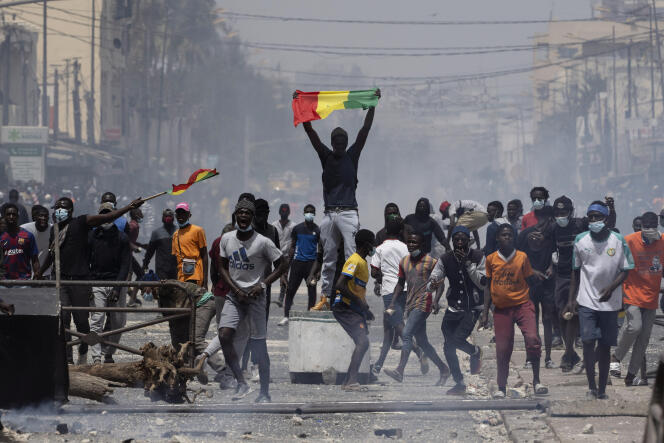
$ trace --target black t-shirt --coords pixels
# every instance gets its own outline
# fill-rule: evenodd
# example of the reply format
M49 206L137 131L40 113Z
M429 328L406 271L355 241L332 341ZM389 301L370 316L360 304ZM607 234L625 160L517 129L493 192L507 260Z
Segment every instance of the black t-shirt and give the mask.
M70 219L67 225L67 230L64 241L60 248L60 261L61 273L63 276L78 277L86 277L90 274L89 265L89 259L90 255L89 251L88 234L91 228L87 223L87 215L81 215ZM49 244L53 244L54 232L53 227L51 227Z
M357 208L357 203L355 194L358 181L357 174L361 149L357 148L354 143L351 147L346 150L342 156L336 157L330 149L324 146L321 149L320 159L323 170L322 176L324 200L325 207L340 207Z
M410 214L405 217L404 224L408 226L408 232L418 233L423 237L422 252L428 254L431 250L432 236L436 235L437 239L442 243L444 242L444 234L439 224L432 218L428 215L424 220L416 214Z
M530 262L532 268L543 273L548 269L552 262L553 243L550 237L545 235L545 237L541 250L535 250L530 247L527 239L529 234L537 230L534 226L524 230L519 234L517 242L517 248L526 253ZM544 284L548 283L553 284L553 278L542 282Z
M558 276L571 279L573 256L573 249L575 240L577 235L588 230L587 223L587 219L573 218L566 227L563 228L556 224L553 233L553 238L555 247L558 253L558 263L556 267L556 271Z

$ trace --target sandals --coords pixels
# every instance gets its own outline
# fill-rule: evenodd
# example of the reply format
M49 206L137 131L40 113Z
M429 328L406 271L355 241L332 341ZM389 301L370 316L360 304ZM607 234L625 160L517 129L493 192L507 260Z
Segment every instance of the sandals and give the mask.
M548 394L548 387L540 383L539 383L535 385L534 389L534 393L537 395L544 395Z

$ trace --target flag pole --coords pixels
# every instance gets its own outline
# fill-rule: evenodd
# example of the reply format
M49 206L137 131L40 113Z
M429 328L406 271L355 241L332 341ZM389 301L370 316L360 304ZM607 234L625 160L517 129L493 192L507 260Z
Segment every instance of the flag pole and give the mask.
M156 194L142 199L144 203L145 202L155 198L159 197L168 193L167 191L164 191Z

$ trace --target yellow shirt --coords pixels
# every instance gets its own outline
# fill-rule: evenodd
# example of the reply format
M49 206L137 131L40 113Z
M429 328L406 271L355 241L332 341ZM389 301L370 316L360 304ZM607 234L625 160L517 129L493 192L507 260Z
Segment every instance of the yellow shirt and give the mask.
M176 256L178 268L178 281L194 281L200 286L203 281L203 269L202 258L200 254L200 249L206 247L206 239L204 229L198 226L191 224L175 231L172 238L172 253ZM194 273L190 275L183 275L182 263L183 258L196 260Z
M343 275L349 277L349 281L347 283L347 287L350 292L361 299L365 301L366 287L369 277L369 271L367 262L359 254L355 253L348 258L348 259L345 263L341 273ZM335 300L335 304L339 301L343 301L346 305L353 306L353 304L349 298L338 295Z

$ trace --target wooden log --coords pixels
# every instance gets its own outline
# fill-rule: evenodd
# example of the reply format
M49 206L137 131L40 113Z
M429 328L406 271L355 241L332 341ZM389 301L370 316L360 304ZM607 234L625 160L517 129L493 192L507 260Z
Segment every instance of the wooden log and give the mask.
M69 395L93 400L101 402L107 402L109 399L109 395L113 393L112 387L120 387L125 385L119 383L113 382L81 372L71 371L69 374Z

